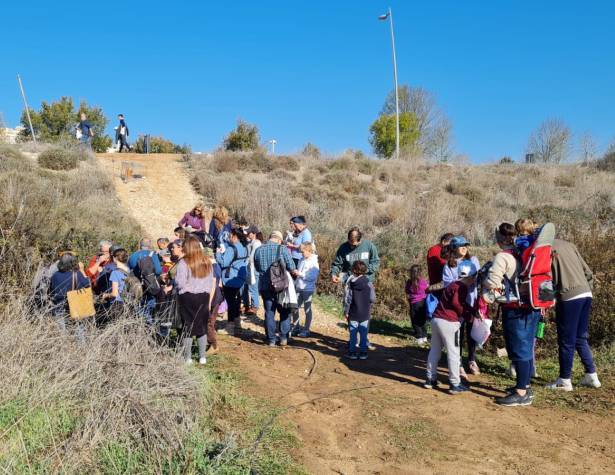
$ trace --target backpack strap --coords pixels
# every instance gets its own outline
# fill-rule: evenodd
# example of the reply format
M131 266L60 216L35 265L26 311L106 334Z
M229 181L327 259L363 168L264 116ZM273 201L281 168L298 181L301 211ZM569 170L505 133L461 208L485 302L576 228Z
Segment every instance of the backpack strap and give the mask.
M77 272L73 271L71 281L72 279L71 291L74 291L77 285L77 282L76 273Z

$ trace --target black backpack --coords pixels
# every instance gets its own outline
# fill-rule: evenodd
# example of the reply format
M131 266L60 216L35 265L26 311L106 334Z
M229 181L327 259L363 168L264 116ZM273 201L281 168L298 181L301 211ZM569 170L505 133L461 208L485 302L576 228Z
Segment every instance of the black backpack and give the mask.
M160 287L155 271L153 258L154 254L152 250L149 254L139 259L134 273L140 280L143 286L143 291L150 295L157 295Z
M276 260L271 265L268 271L270 282L271 291L275 293L281 292L287 289L289 285L288 275L287 274L286 265L282 257L282 246L280 245L278 249Z

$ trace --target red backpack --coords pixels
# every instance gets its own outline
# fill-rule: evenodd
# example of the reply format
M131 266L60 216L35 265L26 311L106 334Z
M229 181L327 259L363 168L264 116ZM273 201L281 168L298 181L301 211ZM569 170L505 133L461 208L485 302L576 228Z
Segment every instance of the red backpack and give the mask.
M552 308L555 304L555 293L552 280L552 248L555 237L555 226L551 223L546 223L539 230L535 240L528 248L519 253L511 252L518 260L520 270L513 281L505 277L505 301L498 300L502 303L524 307L529 307L537 310Z

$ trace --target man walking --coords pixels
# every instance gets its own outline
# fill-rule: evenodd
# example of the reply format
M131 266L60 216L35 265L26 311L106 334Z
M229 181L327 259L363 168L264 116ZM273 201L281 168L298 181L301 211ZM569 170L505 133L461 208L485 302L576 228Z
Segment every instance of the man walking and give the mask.
M262 298L265 311L265 324L266 338L270 347L274 347L276 343L276 328L275 315L277 310L280 315L280 346L287 346L291 323L290 319L291 311L289 308L285 308L278 303L278 293L274 292L271 285L270 273L270 269L273 264L282 261L287 271L296 276L296 268L294 263L287 248L282 245L283 239L283 234L279 231L275 231L271 233L268 242L264 244L255 251L254 258L254 267L258 275L258 287Z
M116 129L116 141L119 141L120 144L119 149L120 154L125 147L130 153L131 149L128 143L129 130L126 124L125 119L123 114L118 114L119 124Z
M82 112L80 115L80 121L77 127L81 134L80 139L81 144L91 150L91 141L94 134L92 127L90 123L87 119L86 114Z

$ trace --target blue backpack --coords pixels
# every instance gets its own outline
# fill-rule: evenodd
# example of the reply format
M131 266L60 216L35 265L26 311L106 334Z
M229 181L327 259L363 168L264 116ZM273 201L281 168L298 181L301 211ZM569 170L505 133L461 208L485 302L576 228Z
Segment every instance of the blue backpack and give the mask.
M431 320L439 302L437 297L433 294L429 293L426 298L425 305L426 303L426 310L427 318Z

